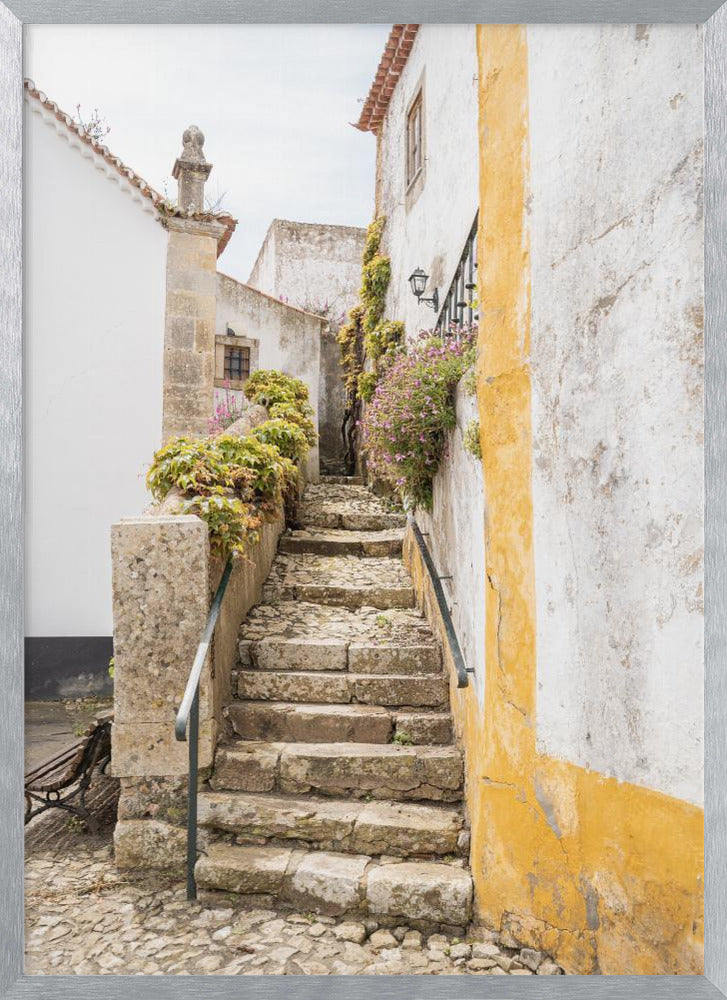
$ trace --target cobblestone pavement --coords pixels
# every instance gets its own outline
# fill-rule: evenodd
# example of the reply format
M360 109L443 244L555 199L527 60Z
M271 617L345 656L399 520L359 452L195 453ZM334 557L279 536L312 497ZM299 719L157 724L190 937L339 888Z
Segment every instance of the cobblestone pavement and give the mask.
M380 929L376 921L361 922L227 904L211 907L186 902L183 882L158 874L142 876L117 871L113 860L108 827L104 837L92 838L79 832L59 850L49 846L50 834L30 852L26 862L26 973L30 975L162 974L269 975L436 975L556 975L561 971L538 952L499 947L494 933L475 929L465 941L439 934L428 936L403 926ZM68 825L62 817L49 817L46 824Z

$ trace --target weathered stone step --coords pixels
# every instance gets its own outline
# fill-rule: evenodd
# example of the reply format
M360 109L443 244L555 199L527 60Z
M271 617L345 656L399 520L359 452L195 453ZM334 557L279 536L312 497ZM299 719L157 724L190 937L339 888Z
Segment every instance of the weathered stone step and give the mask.
M243 667L261 670L334 671L369 674L437 674L442 672L441 649L436 643L409 645L347 641L342 639L279 638L274 636L259 640L241 639L239 643L240 662Z
M296 600L309 603L357 608L366 606L380 609L397 608L412 608L415 604L415 590L400 559L374 557L363 559L353 556L322 556L310 554L281 554L276 559L264 588L263 597L267 602Z
M327 475L320 475L320 483L324 485L353 486L363 486L363 478L359 476Z
M417 608L380 610L372 607L351 608L289 600L276 600L270 603L261 603L252 608L240 627L242 665L249 666L246 650L248 643L268 642L281 644L278 648L268 647L269 655L285 657L284 669L290 666L299 669L344 669L349 659L359 672L425 673L431 668L422 665L418 670L404 664L411 663L410 651L421 649L421 658L435 656L438 670L441 662L439 644L423 614ZM377 667L367 652L373 647L380 649L387 662ZM399 647L403 649L400 669L390 670L390 665ZM365 669L359 669L362 659L371 664ZM306 659L296 660L297 655L306 652ZM332 660L326 667L322 661L331 656ZM344 649L352 652L344 658ZM363 560L356 560L357 568ZM306 647L296 651L295 646ZM337 646L338 654L331 648Z
M463 855L468 843L464 828L464 818L460 809L448 806L393 802L363 802L311 797L295 798L261 794L225 792L202 792L198 804L200 825L234 835L241 841L294 841L296 845L322 850L402 857L450 855Z
M338 528L354 531L384 531L389 529L406 527L406 514L388 511L375 511L371 512L350 510L345 503L337 507L331 506L324 510L300 511L298 518L300 524L307 528Z
M312 793L335 797L370 798L381 800L454 802L461 799L463 783L463 763L461 751L453 746L403 746L394 744L243 742L218 747L210 784L214 790L277 792L296 795Z
M306 553L324 555L355 555L361 557L375 557L400 556L402 552L404 529L397 529L377 531L355 531L339 529L310 528L306 530L295 530L283 536L279 544L279 551L286 553Z
M236 694L239 699L334 704L345 704L356 702L362 705L399 706L441 708L448 705L449 691L448 682L442 674L418 675L363 675L346 672L314 672L239 670L236 674Z
M207 855L200 858L196 867L196 881L201 889L268 896L304 911L311 911L333 916L348 914L395 917L407 922L442 924L465 927L471 918L472 904L472 881L469 872L455 865L438 862L406 862L381 864L366 854L345 854L322 851L302 851L291 848L212 844Z
M311 742L339 742L388 743L394 740L405 744L445 744L451 742L451 715L447 712L396 712L382 707L360 704L308 704L285 701L239 701L226 706L225 713L237 735L248 740Z
M406 524L406 515L393 509L363 486L324 483L319 485L309 485L299 506L298 519L300 524L308 528L339 528L357 531L378 531L394 528L403 528Z

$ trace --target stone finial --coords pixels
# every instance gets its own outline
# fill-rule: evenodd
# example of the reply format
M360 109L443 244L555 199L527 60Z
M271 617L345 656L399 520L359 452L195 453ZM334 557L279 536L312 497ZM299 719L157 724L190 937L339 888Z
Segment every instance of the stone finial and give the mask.
M205 138L203 132L195 125L190 125L184 132L182 137L183 147L181 155L174 163L173 176L178 182L178 206L185 213L204 212L204 186L213 166L207 162L203 150Z

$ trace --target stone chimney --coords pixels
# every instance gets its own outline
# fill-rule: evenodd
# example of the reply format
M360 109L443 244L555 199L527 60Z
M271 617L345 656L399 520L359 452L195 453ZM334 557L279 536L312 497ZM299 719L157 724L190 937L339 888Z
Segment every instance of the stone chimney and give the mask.
M178 206L185 213L204 212L204 189L205 183L212 169L212 165L207 163L203 150L205 138L201 130L195 125L191 125L182 133L183 147L181 156L177 158L173 168L173 176L178 182Z

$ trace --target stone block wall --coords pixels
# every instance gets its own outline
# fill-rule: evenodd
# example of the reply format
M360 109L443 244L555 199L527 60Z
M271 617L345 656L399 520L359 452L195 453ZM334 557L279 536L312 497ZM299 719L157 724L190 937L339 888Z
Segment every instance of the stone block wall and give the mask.
M169 230L166 277L167 282L163 373L163 440L182 434L206 434L214 406L214 381L217 259L218 239L223 228L219 223L180 218L168 218L167 223Z
M112 772L122 780L115 843L117 865L122 868L160 868L180 870L184 867L188 743L175 740L174 721L223 568L223 561L211 553L207 525L196 516L175 514L173 499L138 517L123 519L112 526L113 595L115 666L115 719L112 736ZM259 541L235 561L200 684L200 726L199 755L200 781L210 775L217 739L224 726L223 708L231 698L230 677L237 658L237 638L240 622L260 597L285 523L282 514L261 527ZM258 414L254 413L230 429L248 432Z

